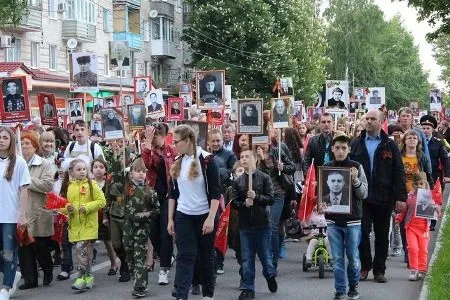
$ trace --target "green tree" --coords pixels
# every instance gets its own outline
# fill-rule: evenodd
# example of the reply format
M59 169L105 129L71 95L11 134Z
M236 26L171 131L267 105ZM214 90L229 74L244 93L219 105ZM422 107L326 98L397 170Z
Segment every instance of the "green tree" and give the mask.
M448 85L449 84L450 74L450 34L448 35L442 35L434 40L433 43L434 56L436 60L437 64L439 64L442 68L442 72L440 78L443 81Z
M311 98L314 90L324 81L324 66L326 62L324 31L320 22L315 13L315 3L308 0L234 0L220 1L188 0L192 7L192 11L189 17L189 25L184 31L183 39L188 43L193 54L193 65L200 69L224 69L226 73L226 81L233 86L234 97L260 97L269 98L275 79L285 75L293 77L296 96L305 98Z
M0 0L0 27L7 25L11 25L15 26L20 24L22 18L26 10L28 4L28 0Z
M437 26L437 29L435 31L428 34L427 37L431 39L435 39L441 35L450 34L450 6L448 0L398 0L401 1L408 1L408 4L417 8L419 15L419 20L427 20L432 27Z

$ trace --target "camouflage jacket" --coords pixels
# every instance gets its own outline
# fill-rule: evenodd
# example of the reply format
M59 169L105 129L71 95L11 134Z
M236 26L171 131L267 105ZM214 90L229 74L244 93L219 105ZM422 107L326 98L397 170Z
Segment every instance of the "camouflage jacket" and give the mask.
M159 204L156 193L153 189L146 185L140 186L135 185L131 183L130 184L126 192L125 205L124 213L125 211L125 219L130 221L137 222L148 222L154 216L159 213Z

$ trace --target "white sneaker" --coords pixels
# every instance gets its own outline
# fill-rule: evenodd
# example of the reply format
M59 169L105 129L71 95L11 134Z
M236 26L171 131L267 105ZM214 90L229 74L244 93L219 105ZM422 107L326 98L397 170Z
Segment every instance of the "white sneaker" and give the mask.
M160 270L159 272L159 276L158 283L160 285L168 285L169 281L168 282L168 277L169 271Z
M418 271L416 270L411 270L410 273L409 277L409 281L417 281L418 279Z
M17 271L16 272L12 288L8 291L9 295L9 297L12 297L16 291L17 287L17 285L21 279L21 273Z
M213 300L213 298L211 297L203 297L202 300Z
M1 289L0 294L0 300L9 300L10 296L9 295L9 291L8 291L5 289Z

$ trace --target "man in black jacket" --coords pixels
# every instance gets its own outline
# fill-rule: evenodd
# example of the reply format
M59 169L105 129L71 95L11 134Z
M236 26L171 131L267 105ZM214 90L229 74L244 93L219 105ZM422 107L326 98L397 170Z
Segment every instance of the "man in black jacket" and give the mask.
M304 162L303 167L303 172L305 175L314 158L314 164L316 168L323 165L325 163L334 159L333 154L331 151L331 142L334 134L333 130L334 126L334 123L332 115L328 113L323 113L319 119L319 125L321 133L312 137L309 142L306 150Z
M363 205L362 230L360 247L361 269L361 281L366 280L369 272L372 268L376 282L386 282L385 271L389 245L389 232L391 212L395 204L398 210L404 210L406 206L405 202L407 198L405 171L403 165L399 149L393 140L381 129L382 115L378 110L371 110L366 115L366 130L361 131L361 136L352 142L350 158L360 163L363 167L367 178L369 190L368 197ZM370 234L372 227L372 223L375 234L375 255L372 261L369 233Z
M232 207L239 210L239 230L241 246L242 259L243 279L242 283L244 289L239 297L239 300L255 299L254 285L255 271L255 257L257 253L263 267L263 274L267 281L269 290L273 293L277 292L276 271L272 262L270 247L270 238L271 234L269 218L266 207L273 204L273 189L271 179L267 174L255 169L255 160L251 151L247 150L242 152L240 156L240 162L245 171L245 173L236 179L233 184L232 191ZM249 189L249 173L251 173L252 179L252 185Z

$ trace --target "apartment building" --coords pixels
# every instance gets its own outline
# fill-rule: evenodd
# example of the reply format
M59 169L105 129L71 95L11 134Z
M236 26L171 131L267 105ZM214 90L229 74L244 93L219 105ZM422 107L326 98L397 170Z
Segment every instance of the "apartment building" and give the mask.
M64 99L80 96L69 92L69 55L71 51L96 53L98 62L97 67L99 82L99 93L89 93L86 100L90 101L95 97L101 97L119 94L121 82L123 94L133 93L132 78L136 76L152 75L154 86L173 91L179 82L186 78L184 53L180 38L183 25L183 4L181 0L162 0L158 1L142 0L29 0L28 8L19 26L0 28L0 35L4 41L0 47L0 74L10 76L27 76L32 110L37 108L37 92L51 92L56 94L59 104L64 103ZM109 42L113 40L127 40L131 50L131 70L113 71L109 70ZM74 49L69 49L67 43L68 39L74 39L78 42ZM6 44L8 36L12 38L12 45Z

